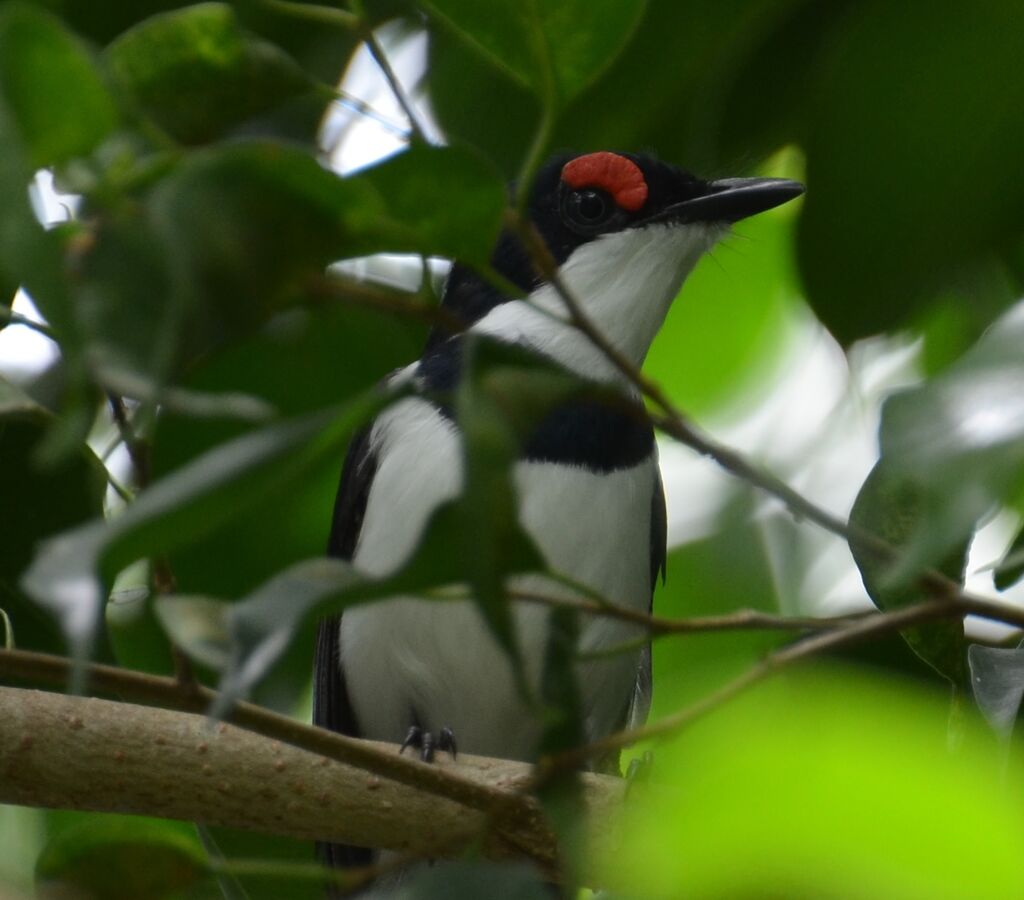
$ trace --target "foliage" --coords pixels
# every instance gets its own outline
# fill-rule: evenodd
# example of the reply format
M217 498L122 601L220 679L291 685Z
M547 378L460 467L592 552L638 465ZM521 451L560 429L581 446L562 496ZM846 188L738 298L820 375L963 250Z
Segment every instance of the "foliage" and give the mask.
M509 469L522 433L553 401L595 387L481 343L451 404L465 433L468 492L435 518L405 570L382 584L322 558L342 450L354 432L394 397L374 387L383 375L417 357L437 300L430 279L407 293L324 273L330 262L388 252L452 257L484 272L508 202L507 178L530 175L549 149L649 148L706 176L757 172L807 178L807 200L741 226L747 245L696 270L645 369L689 413L708 420L755 391L779 360L794 322L816 318L853 357L872 335L920 341L925 379L885 402L878 463L854 507L853 524L887 541L895 556L851 543L872 599L885 611L927 600L920 576L933 567L962 582L968 545L986 517L1024 517L1024 307L1024 181L1015 176L1024 125L1024 31L1012 0L949 4L790 0L493 0L380 0L343 9L290 0L86 4L68 0L3 0L0 4L0 331L18 284L33 298L62 354L50 373L23 385L0 374L0 603L17 646L167 673L169 640L194 659L200 678L292 714L307 697L314 616L412 586L422 591L464 579L503 648L518 660L503 578L539 564L516 523ZM1003 790L998 761L973 746L948 757L939 711L947 680L975 687L979 707L1008 735L1024 694L1019 648L980 646L956 619L907 629L906 644L940 674L895 645L879 644L886 683L814 669L695 723L655 766L665 793L639 805L623 855L603 861L619 896L782 896L1019 896L1017 744ZM214 874L227 896L280 896L280 881L225 874L242 857L307 859L307 847L227 832L202 838L169 823L128 824L45 813L38 879L70 881L97 896L211 896ZM447 146L414 142L399 155L341 178L316 150L320 123L368 29L394 19L430 35L424 86ZM734 484L710 530L673 548L655 609L664 616L796 611L774 576L754 491ZM752 631L665 637L655 644L655 720L701 700L792 634ZM556 614L541 701L552 708L545 749L555 753L577 741L573 617ZM545 896L529 873L474 864L432 871L407 896L474 896L497 879L509 897ZM118 500L97 449L112 438L109 397L128 399L133 497ZM48 230L35 217L27 186L42 167L82 201L74 221ZM993 590L1011 590L1024 570L1020 533L997 564ZM288 896L318 895L307 873L289 880ZM19 860L0 860L17 883Z

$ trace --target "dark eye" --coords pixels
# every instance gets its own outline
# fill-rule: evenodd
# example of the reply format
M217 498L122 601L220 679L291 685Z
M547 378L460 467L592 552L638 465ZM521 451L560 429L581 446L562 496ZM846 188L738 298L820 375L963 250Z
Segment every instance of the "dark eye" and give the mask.
M593 189L570 190L563 196L562 213L567 225L574 230L581 233L596 233L617 216L618 210L613 201L604 192Z

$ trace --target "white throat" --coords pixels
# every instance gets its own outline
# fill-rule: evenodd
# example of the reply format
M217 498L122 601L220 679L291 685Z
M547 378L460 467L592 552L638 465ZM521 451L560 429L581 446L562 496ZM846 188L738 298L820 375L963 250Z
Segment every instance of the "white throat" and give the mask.
M640 367L682 283L701 257L725 231L724 226L657 224L598 237L574 251L559 270L563 280L597 329L634 364ZM551 285L543 285L526 299L499 305L473 326L473 330L504 339L525 342L579 374L598 380L621 380L618 371L584 335L568 324L568 312L561 297Z

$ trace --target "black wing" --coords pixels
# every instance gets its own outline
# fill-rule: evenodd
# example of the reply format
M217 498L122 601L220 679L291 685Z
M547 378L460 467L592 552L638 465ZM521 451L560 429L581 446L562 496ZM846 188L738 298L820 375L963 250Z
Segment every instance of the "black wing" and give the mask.
M343 465L328 545L328 554L346 560L353 556L361 529L370 489L376 469L376 460L369 448L370 425L355 435L349 448ZM361 736L348 695L340 663L339 629L341 616L333 616L320 621L317 632L314 665L314 687L313 720L317 726L355 737ZM368 865L372 862L372 851L366 848L320 842L316 845L318 857L327 865L349 867Z
M666 570L667 546L667 513L663 482L658 472L652 494L650 540L650 575L651 597L648 613L653 612L653 598L659 576L664 582ZM649 711L653 687L651 645L647 643L642 650L634 695L624 724L628 727L636 727L645 723Z

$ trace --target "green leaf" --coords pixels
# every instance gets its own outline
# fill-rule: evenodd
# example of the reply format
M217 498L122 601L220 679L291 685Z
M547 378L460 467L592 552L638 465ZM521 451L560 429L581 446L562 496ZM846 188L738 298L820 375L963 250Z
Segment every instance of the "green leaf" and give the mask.
M431 516L410 559L392 575L382 578L369 578L348 562L329 558L307 560L283 570L230 608L227 619L233 650L230 666L221 683L218 703L211 714L221 716L235 699L245 695L283 655L303 622L339 612L353 604L369 602L393 596L424 596L434 589L451 587L465 581L465 557L458 552L465 541L465 516L458 501L443 505ZM543 563L524 536L514 543L495 576L502 580L510 574L543 570ZM445 591L430 599L446 603L453 597Z
M657 751L651 789L631 797L617 826L624 838L620 850L602 861L609 887L646 900L681 898L825 897L848 900L888 897L1012 897L1024 892L1019 853L1024 837L1024 821L1012 789L1022 771L1016 758L1007 774L991 741L966 741L957 754L948 752L945 739L949 709L944 697L922 694L908 685L870 678L861 671L818 667L761 687L702 718ZM871 864L865 867L864 853L873 853Z
M365 247L363 254L384 249L445 256L482 267L488 263L498 234L505 202L505 187L497 171L477 153L461 146L437 147L414 144L401 153L348 179L356 183L366 183L378 193L386 205L386 219L382 221L360 221L369 240L381 243Z
M94 817L77 828L65 831L45 847L36 864L37 883L53 889L71 890L97 900L136 900L143 897L157 899L172 895L207 878L206 856L197 840L186 835L177 824L134 818L129 820Z
M963 270L1024 231L1024 184L1008 175L1017 165L1024 138L1024 75L1019 64L1024 43L1015 0L991 0L969 5L953 5L940 16L926 0L894 4L877 0L859 6L837 35L815 79L818 93L807 134L808 190L799 239L801 273L817 315L843 343L901 325Z
M929 489L919 478L888 457L883 457L875 466L860 489L850 515L850 524L886 542L898 551L907 549L921 530L931 527L929 512ZM895 559L880 557L866 542L850 540L850 547L869 595L879 609L890 610L922 602L930 598L910 577L921 569L907 569L904 555L898 555ZM962 619L927 624L904 630L901 635L918 656L955 685L967 686L965 631ZM938 563L937 568L958 584L963 585L973 525L971 521Z
M229 636L227 622L229 609L227 605L210 597L175 594L156 597L154 603L156 615L162 627L175 646L196 662L215 671L222 671L227 667L230 656Z
M180 301L237 331L243 324L282 306L293 291L335 259L385 252L404 252L450 256L481 265L487 261L500 226L505 191L497 175L468 150L417 147L357 175L343 179L322 167L312 156L293 147L266 142L249 142L220 146L192 155L156 188L149 202L150 215L175 266L175 292Z
M1024 524L1021 525L1015 538L996 567L994 574L994 581L996 588L1000 591L1004 591L1010 588L1024 576Z
M906 555L892 578L899 580L944 557L973 530L974 523L995 505L1018 491L1024 472L1024 357L1019 350L1024 343L1024 303L1004 315L962 359L922 386L893 395L884 405L880 430L881 453L893 474L906 477L920 487L920 516L914 528L905 534Z
M174 665L167 638L154 612L154 599L150 586L150 560L140 560L119 573L112 586L105 610L106 631L117 663L125 668L165 675L174 674Z
M54 416L0 377L0 490L5 512L0 518L0 602L15 623L20 647L57 652L63 651L63 643L52 620L27 599L18 588L19 579L31 560L36 546L53 535L102 514L107 478L105 467L83 443L55 465L42 465L37 452L55 421Z
M512 77L554 105L563 105L592 81L621 50L631 35L644 11L643 0L571 0L556 3L543 0L504 0L483 4L468 0L430 0L423 4L434 19L450 30L494 67Z
M295 480L324 457L339 452L356 428L392 398L377 391L359 397L338 408L261 429L215 448L183 468L153 484L121 514L108 522L95 521L43 543L22 581L25 591L60 618L77 664L85 661L93 645L105 595L104 586L119 570L140 557L165 554L179 546L201 539L208 531L238 515L272 489Z
M33 169L53 165L90 152L117 124L116 108L86 49L52 17L31 6L9 2L0 13L0 104L6 106L26 155L26 161Z
M979 709L992 728L1005 739L1009 739L1013 732L1024 695L1024 640L1015 647L989 647L973 643L968 650L972 691Z
M279 47L244 30L231 7L221 3L201 3L150 17L128 30L107 47L104 55L112 80L131 106L158 124L174 138L187 144L205 143L261 113L312 90L312 79Z

